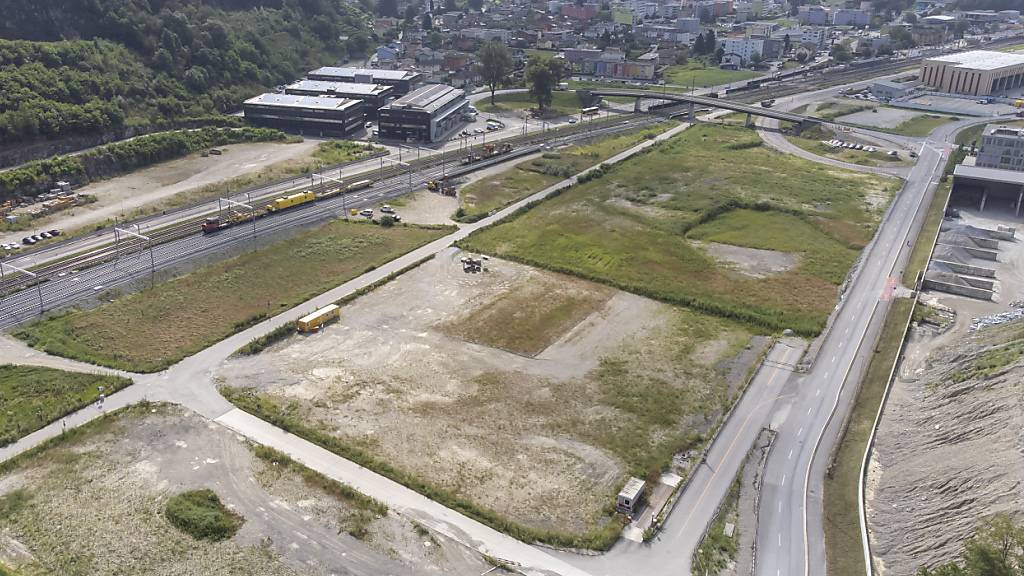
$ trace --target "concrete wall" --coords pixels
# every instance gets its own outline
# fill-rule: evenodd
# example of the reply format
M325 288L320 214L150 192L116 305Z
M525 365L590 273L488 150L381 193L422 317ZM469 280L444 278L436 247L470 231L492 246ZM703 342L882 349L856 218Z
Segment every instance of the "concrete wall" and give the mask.
M972 287L950 284L936 281L925 278L922 284L924 288L978 299L991 301L993 297L992 291Z
M952 271L959 274L964 274L981 277L995 278L996 274L994 269L987 268L960 263L935 259L932 261L941 264L947 267Z

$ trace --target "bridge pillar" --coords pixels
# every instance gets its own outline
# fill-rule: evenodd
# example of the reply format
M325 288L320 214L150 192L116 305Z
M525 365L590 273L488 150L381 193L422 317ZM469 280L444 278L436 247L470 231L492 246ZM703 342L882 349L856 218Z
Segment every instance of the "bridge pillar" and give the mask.
M799 136L804 128L805 128L805 123L802 121L794 124L793 129L793 134L797 136Z
M688 109L688 120L691 124L696 121L695 110L695 103L690 101Z
M641 103L642 98L638 97L635 100L634 108L634 112L642 112Z
M1019 217L1021 212L1022 202L1024 202L1024 186L1022 186L1022 190L1020 191L1016 205L1015 212L1015 217Z
M983 195L980 203L979 212L983 212L984 210L987 199L987 190L983 191Z
M752 115L751 113L747 113L744 125L745 127L749 128L753 126Z

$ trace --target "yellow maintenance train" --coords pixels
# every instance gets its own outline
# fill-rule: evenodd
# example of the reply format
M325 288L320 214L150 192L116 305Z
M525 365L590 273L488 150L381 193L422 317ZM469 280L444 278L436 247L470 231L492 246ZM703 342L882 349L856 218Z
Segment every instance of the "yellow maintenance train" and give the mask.
M302 204L315 201L317 197L315 193L311 191L306 191L290 195L276 198L271 203L266 205L266 211L272 213Z

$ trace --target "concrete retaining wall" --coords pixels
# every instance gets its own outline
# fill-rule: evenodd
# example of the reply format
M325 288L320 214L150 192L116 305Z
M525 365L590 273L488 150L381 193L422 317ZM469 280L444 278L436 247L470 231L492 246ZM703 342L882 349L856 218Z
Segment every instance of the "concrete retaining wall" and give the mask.
M994 289L994 281L987 280L968 276L960 276L960 278L972 287L979 288L991 291Z
M999 240L992 238L987 238L975 236L968 236L971 240L979 246L983 248L987 248L995 250L998 250L999 246Z
M926 289L930 289L953 294L989 301L993 300L993 291L966 286L949 284L932 280L925 278L922 286Z
M992 278L995 278L996 274L994 269L987 268L960 263L935 259L933 262L941 264L947 267L952 271L959 274L965 274L973 276Z

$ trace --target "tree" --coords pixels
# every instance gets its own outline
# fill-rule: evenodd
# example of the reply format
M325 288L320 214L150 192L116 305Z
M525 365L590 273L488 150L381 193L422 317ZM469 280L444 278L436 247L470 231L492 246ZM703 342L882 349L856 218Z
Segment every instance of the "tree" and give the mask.
M705 40L703 33L700 33L695 40L693 47L693 52L698 55L702 55L707 53L706 45Z
M485 84L490 89L492 106L494 103L494 94L496 89L512 70L513 66L513 59L506 46L494 40L483 45L478 53L479 60L478 71Z
M917 14L911 11L903 12L903 22L907 23L912 25L917 23L918 19Z
M685 47L681 47L676 51L675 60L675 64L680 65L687 65L689 58L689 50Z
M376 5L376 14L381 17L398 17L399 15L397 0L377 0Z
M952 562L932 568L924 567L919 569L918 576L1021 576L1024 572L1024 525L1016 525L1007 514L1001 513L990 518L980 525L972 538L966 542L961 557L961 562Z
M705 44L706 52L709 53L715 52L717 44L717 39L714 30L709 29L705 38Z
M538 102L538 107L542 110L551 103L553 90L555 83L551 68L545 60L537 58L532 58L529 62L526 72L526 76L529 87L529 94Z
M565 63L563 59L558 57L547 59L547 65L551 74L553 82L553 87L556 87L563 79L565 71Z
M756 68L763 62L763 58L760 52L755 51L750 54L750 60L753 67Z
M783 53L789 53L791 46L791 39L790 34L786 33L783 39Z
M421 28L424 30L432 30L433 26L433 22L432 17L430 13L426 13L422 15Z
M833 59L838 62L847 62L851 60L852 56L849 51L849 50L845 44L837 42L831 46L830 54Z
M807 51L801 49L796 54L796 60L802 64L808 59L809 55Z
M718 48L714 53L714 59L716 63L721 63L721 62L724 57L725 52L723 47L718 47Z
M483 0L467 0L467 6L472 10L481 11L483 4Z
M443 34L436 30L432 30L428 36L427 41L427 45L431 48L435 50L441 48L443 44L444 38Z

